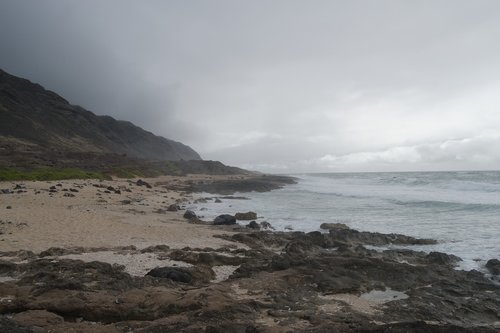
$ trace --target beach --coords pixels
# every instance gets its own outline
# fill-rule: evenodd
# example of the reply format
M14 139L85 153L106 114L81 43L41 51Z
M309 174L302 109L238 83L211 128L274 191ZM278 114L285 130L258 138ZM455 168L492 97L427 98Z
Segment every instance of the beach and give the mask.
M187 175L136 179L36 181L0 182L0 307L2 326L13 332L367 332L493 332L499 329L500 288L491 278L479 272L455 270L460 258L443 253L395 249L376 252L370 246L437 244L436 240L373 232L360 232L340 223L323 224L316 232L276 232L261 219L238 220L222 219L218 226L203 216L185 218L186 210L207 202L238 202L238 208L244 208L240 189L263 191L279 188L291 182L284 179L251 175Z

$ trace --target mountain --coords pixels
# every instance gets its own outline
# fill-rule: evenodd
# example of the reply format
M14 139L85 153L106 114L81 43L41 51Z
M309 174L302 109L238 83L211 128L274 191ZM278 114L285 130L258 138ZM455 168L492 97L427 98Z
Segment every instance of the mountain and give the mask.
M40 85L12 75L0 70L0 143L6 142L10 145L14 144L18 147L27 147L31 150L56 152L119 154L134 158L160 161L165 160L201 160L200 155L191 148L181 143L155 135L129 122L117 120L109 116L99 116L79 106L72 105L62 97L53 92L46 90Z

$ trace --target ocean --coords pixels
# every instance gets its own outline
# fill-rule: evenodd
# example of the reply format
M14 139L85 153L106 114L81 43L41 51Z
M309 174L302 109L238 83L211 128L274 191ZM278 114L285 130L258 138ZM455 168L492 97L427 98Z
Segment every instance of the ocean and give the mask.
M210 219L220 214L253 211L259 215L258 221L268 221L276 230L317 231L322 223L329 222L343 223L357 230L387 233L398 233L421 238L431 238L440 241L435 245L405 247L415 250L444 252L456 255L463 259L458 268L466 270L475 269L483 271L486 261L493 258L500 259L500 171L466 171L462 172L402 172L380 173L335 173L290 175L298 178L298 183L281 189L265 193L248 193L238 194L250 200L223 199L221 203L208 202L190 207L206 219Z

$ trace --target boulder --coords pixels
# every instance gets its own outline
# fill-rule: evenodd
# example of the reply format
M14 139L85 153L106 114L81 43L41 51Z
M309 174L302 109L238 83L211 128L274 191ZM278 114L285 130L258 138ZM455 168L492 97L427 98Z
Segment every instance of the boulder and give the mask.
M142 180L143 179L138 179L140 180L137 180L136 185L139 186L145 186L150 189L151 188L153 187L148 183Z
M321 229L328 230L346 230L350 228L345 224L341 223L340 223L322 223L320 226Z
M191 210L186 210L183 216L185 218L189 220L192 220L197 219L197 215Z
M255 221L251 221L250 223L246 225L247 228L259 230L261 226Z
M496 259L490 259L486 264L486 268L494 275L500 275L500 260Z
M171 211L177 211L179 210L179 206L176 204L172 204L168 206L167 211L173 212Z
M236 219L234 216L227 214L222 214L224 215L220 215L215 218L213 224L216 225L231 225L236 224Z
M254 212L248 211L250 212L242 213L237 213L235 214L235 218L238 220L253 220L257 219L257 214Z
M188 273L183 271L176 268L168 267L157 267L148 272L146 275L154 277L162 278L166 278L177 282L187 283L191 283L192 278L191 274Z
M268 222L266 221L264 221L260 223L261 228L264 229L274 230L274 226L273 228L272 225Z

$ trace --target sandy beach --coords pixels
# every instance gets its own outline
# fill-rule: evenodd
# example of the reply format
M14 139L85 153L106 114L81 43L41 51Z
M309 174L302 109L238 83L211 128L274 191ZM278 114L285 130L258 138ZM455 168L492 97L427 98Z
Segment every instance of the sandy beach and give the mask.
M212 227L187 223L182 216L184 211L171 212L166 210L169 205L186 203L193 200L193 195L165 188L179 183L212 179L217 176L194 175L185 177L168 176L142 180L153 185L151 189L144 186L136 186L137 180L115 180L109 181L87 180L41 181L31 182L0 182L0 189L11 189L14 194L0 196L1 223L0 251L30 250L36 253L55 247L113 248L132 245L140 249L159 244L168 244L171 248L194 247L223 247L231 243L212 236L223 232ZM163 183L159 186L154 186L155 183ZM110 191L108 187L115 189Z

